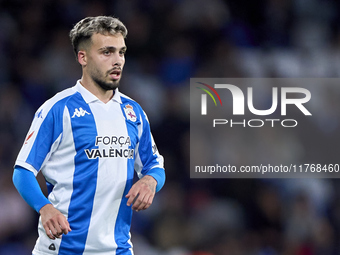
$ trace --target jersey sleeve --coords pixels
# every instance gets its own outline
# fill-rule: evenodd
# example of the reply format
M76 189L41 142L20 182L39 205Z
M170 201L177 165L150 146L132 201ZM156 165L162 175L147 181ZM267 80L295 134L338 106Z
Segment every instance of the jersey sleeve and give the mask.
M14 166L19 166L31 171L36 175L39 171L43 167L45 162L49 159L50 155L55 151L58 146L62 137L62 125L63 112L60 106L56 105L50 106L47 101L43 106L38 109L35 115L30 128L26 137L23 145L19 153L16 161Z
M157 183L156 191L160 190L164 183L165 179L164 161L163 157L159 152L156 145L150 130L150 125L146 115L144 111L141 111L141 117L140 115L141 123L139 126L139 143L136 149L135 169L137 173L139 178L143 177L145 175L150 175L156 179Z
M32 172L23 168L19 166L15 167L12 179L15 186L19 193L22 197L35 211L39 213L40 209L47 204L51 203L50 202L45 196L42 191L37 180Z

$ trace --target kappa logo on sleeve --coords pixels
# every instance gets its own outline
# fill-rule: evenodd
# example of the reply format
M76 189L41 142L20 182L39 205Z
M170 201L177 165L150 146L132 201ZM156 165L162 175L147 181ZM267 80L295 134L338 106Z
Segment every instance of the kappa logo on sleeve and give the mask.
M132 106L128 104L129 105L126 105L124 109L126 116L127 119L133 121L134 123L137 119L137 118Z
M70 118L79 117L84 117L86 114L89 115L91 114L86 111L87 110L82 109L82 108L81 106L78 110L76 107L72 117Z
M152 148L153 154L153 155L157 153L158 149L156 145L157 144L153 144Z
M43 114L42 116L43 109L40 110L40 111L35 114L36 119L37 118L39 118L43 119Z

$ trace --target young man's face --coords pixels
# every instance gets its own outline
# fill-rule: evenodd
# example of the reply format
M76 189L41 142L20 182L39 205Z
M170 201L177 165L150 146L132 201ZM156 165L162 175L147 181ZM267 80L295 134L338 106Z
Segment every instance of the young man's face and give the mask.
M113 90L117 88L122 74L123 67L125 63L125 56L126 47L124 38L121 34L111 35L103 35L98 33L93 35L92 36L92 43L87 51L86 50L87 58L86 71L93 81L103 89L106 90Z

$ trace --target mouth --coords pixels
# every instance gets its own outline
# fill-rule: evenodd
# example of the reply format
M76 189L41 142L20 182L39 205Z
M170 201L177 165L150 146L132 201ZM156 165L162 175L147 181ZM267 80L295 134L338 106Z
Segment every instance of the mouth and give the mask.
M109 74L109 75L113 80L117 80L120 79L122 71L119 69L116 69L112 70Z

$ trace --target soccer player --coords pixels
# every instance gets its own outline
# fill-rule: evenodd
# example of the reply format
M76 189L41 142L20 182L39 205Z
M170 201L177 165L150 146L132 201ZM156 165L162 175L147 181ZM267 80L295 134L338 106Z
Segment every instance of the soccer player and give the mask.
M121 21L113 17L99 16L97 17L88 17L78 22L70 32L70 36L77 60L82 68L82 76L76 85L57 94L42 105L37 111L27 136L15 163L13 182L24 200L40 214L38 230L39 236L33 251L33 255L57 254L64 255L81 254L133 254L130 233L132 210L138 211L147 209L151 204L155 194L165 183L165 173L163 165L163 158L159 153L152 137L148 120L140 105L120 92L118 88L124 66L126 49L125 40L127 29ZM39 170L44 175L48 189L48 199L44 196L36 179ZM140 179L133 184L134 170Z

